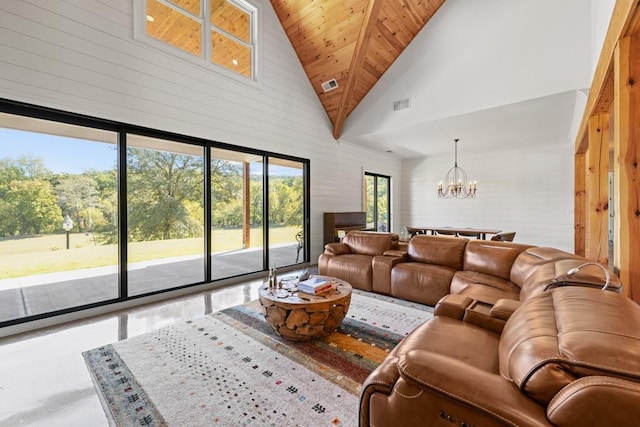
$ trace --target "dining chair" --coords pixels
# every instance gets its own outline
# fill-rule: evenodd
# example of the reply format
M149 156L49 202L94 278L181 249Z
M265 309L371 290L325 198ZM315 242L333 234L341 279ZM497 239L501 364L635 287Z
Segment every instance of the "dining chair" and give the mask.
M446 228L444 229L439 229L435 230L435 234L438 235L447 235L454 236L458 237L458 233L456 231L446 230Z
M471 237L476 239L480 239L480 233L474 232L460 232L457 234L461 237Z
M496 241L506 241L510 242L514 240L516 233L517 232L502 232L500 233L495 234L497 235L492 236L491 240Z
M296 260L295 262L297 263L299 258L300 252L304 247L304 235L303 231L301 231L296 234L295 238L297 242L297 251Z

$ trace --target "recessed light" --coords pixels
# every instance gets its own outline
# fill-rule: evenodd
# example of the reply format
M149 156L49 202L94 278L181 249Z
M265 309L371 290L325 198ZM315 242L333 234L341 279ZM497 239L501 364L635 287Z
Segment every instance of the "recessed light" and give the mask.
M234 58L232 61L233 65L236 66L238 65L238 63L237 59Z
M150 15L146 15L146 20L149 22L153 22L155 21L154 17Z

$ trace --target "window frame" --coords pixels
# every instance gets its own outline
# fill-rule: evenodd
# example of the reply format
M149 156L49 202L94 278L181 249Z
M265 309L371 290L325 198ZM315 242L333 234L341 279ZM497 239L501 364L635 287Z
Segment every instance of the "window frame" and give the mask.
M211 199L210 195L211 185L210 168L205 166L204 195L205 264L205 276L203 281L178 285L164 289L137 294L132 294L129 284L128 228L127 172L126 174L128 137L134 134L138 136L153 138L205 148L205 165L210 161L212 150L219 149L258 156L263 159L263 164L268 166L270 159L300 163L303 171L303 221L302 228L305 235L309 235L311 225L310 220L310 159L254 148L244 147L215 140L205 139L177 133L147 128L125 123L0 98L0 112L12 115L44 120L54 123L67 124L91 129L95 131L110 131L118 134L118 162L116 167L118 178L117 186L118 190L118 278L119 288L118 297L31 314L27 314L7 320L0 320L0 328L7 327L120 303L128 302L163 294L169 294L186 289L196 289L203 286L207 289L225 285L241 278L262 277L269 267L270 249L269 244L263 245L263 269L248 273L241 273L218 279L212 278L210 257L211 253L210 215ZM302 259L284 267L302 266L310 261L309 242L305 239ZM267 173L263 179L264 185L262 196L265 202L268 196L269 181ZM268 227L264 226L263 242L269 242ZM269 218L269 212L263 202L263 218Z
M374 198L373 213L373 230L378 232L378 218L379 214L378 209L378 198L380 197L378 194L378 179L384 179L387 183L387 195L386 199L387 205L387 232L392 232L391 195L391 176L374 173L365 171L363 178L363 210L368 213L367 186L367 177L372 177L373 179Z
M229 33L211 23L210 16L209 0L200 0L202 16L196 17L165 0L155 0L191 18L197 19L202 24L201 41L202 48L200 56L193 55L186 51L147 34L146 29L146 8L147 0L134 0L133 11L133 38L146 46L150 46L172 56L212 71L219 75L230 78L238 82L255 86L261 86L262 62L262 23L262 5L252 0L227 0L236 7L250 14L250 42L248 46L251 52L252 63L251 68L251 76L249 77L231 70L215 63L211 59L212 48L211 43L211 32L215 31L235 42L246 45L246 43Z

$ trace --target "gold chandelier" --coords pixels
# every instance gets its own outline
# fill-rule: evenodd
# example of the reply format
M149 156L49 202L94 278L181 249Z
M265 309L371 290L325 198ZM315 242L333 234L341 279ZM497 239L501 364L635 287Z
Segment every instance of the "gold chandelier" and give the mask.
M477 181L469 181L465 170L457 165L457 144L459 139L454 139L455 147L454 165L447 173L444 181L440 181L438 185L438 198L475 198L477 189Z

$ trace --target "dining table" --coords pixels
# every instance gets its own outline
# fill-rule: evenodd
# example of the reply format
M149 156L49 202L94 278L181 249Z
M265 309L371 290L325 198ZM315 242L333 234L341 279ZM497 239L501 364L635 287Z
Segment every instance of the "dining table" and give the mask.
M407 231L411 237L417 234L430 234L434 235L439 234L452 235L466 237L476 237L479 239L486 240L487 235L494 235L499 233L503 230L495 229L460 227L438 226L419 226L406 227Z

